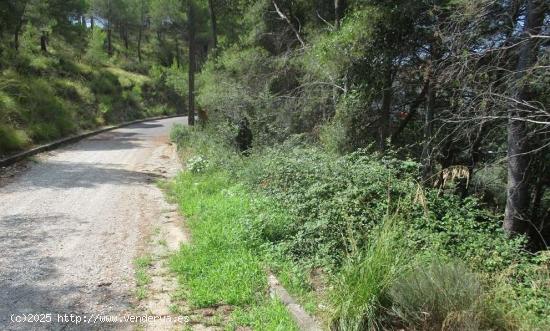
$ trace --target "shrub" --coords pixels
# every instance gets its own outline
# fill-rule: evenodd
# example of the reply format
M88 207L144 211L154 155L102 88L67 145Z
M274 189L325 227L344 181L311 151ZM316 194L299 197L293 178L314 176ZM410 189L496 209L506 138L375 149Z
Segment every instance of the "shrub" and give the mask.
M9 126L5 125L0 125L0 155L4 155L8 153L20 150L26 147L30 144L30 140L24 131L15 129Z
M106 70L103 70L96 73L93 77L92 81L90 82L91 88L94 93L105 94L113 95L119 93L121 89L117 76Z
M179 127L173 131L173 139L178 139L180 144L207 158L213 167L221 167L231 172L233 176L270 197L283 208L293 221L285 226L286 233L279 233L277 245L296 260L307 260L310 264L333 268L340 264L353 245L363 246L373 230L387 214L398 213L406 220L408 245L415 249L438 250L465 261L468 266L486 271L503 270L516 261L522 259L523 237L509 239L502 230L498 218L487 210L474 198L462 200L457 196L429 189L422 189L417 182L419 175L419 164L409 160L399 160L391 155L383 157L369 153L368 149L362 150L342 156L331 154L298 139L292 140L273 148L255 149L249 158L238 157L223 135L209 128L205 132ZM259 228L258 232L262 233L270 230Z
M420 260L414 267L400 275L391 286L389 293L392 304L391 313L398 317L403 326L410 329L451 330L480 330L481 323L479 317L483 296L483 290L481 284L476 275L472 273L458 260L444 261L439 258L430 260Z
M44 142L58 138L62 135L56 125L52 123L38 123L30 126L30 130L33 140L37 142Z
M208 161L203 157L199 155L200 156L195 156L191 158L187 161L187 168L193 173L201 173L205 172L208 167Z
M175 124L171 129L170 133L170 137L171 141L176 143L179 144L188 144L190 135L191 135L189 131L192 129L187 126L182 124Z

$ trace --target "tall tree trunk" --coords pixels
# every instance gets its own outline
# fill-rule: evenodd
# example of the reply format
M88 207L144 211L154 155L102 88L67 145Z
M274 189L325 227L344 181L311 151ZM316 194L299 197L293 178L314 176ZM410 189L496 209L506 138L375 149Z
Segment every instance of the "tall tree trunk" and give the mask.
M529 230L529 189L527 181L528 170L527 139L528 132L526 122L522 119L526 117L526 110L515 107L508 111L508 132L507 141L508 145L507 172L507 197L504 222L504 229L510 234L527 234ZM536 35L540 33L545 14L545 0L527 0L527 11L523 34L528 40L522 44L519 53L514 83L518 85L514 87L514 98L519 101L529 101L528 85L522 81L527 71L536 61L537 57L536 42L534 38L530 38L531 34Z
M436 79L434 63L439 57L439 51L435 41L433 41L431 48L429 61L427 65L426 80L426 99L426 108L424 120L424 141L422 153L422 176L425 181L429 180L432 177L434 168L433 161L433 145L432 141L433 137L435 102L436 102Z
M93 32L94 26L94 17L93 14L90 18L90 27Z
M425 100L428 92L429 85L429 81L426 77L421 91L411 105L408 113L406 117L401 122L397 129L392 133L391 140L392 144L396 142L400 135L407 125L417 113L418 109Z
M127 26L125 24L123 31L123 38L125 49L128 50L129 48L129 38Z
M195 121L195 88L194 84L195 76L195 46L195 10L193 1L189 0L188 11L188 21L189 47L189 57L188 80L188 125L194 125Z
M107 0L107 30L108 48L108 52L109 56L113 56L112 39L112 17L113 17L112 13L111 0Z
M19 48L19 37L24 21L24 17L28 1L22 1L22 5L21 10L17 15L18 15L18 19L14 32L13 41L14 39L14 48L17 52Z
M19 48L19 35L21 28L22 23L18 23L14 32L14 48L17 52Z
M541 219L540 223L538 227L538 230L542 230L544 226L544 219L539 217L542 204L542 199L544 195L545 189L544 182L542 178L538 178L534 189L533 196L533 201L531 215L531 219L534 220Z
M392 88L393 82L391 66L391 59L388 59L385 71L384 87L383 89L382 102L380 122L379 131L379 150L384 151L386 147L386 141L389 136L390 130L390 113L393 93Z
M138 60L140 64L142 61L141 47L143 30L144 26L144 17L145 15L144 10L145 12L144 5L144 1L142 0L140 3L140 19L139 26L138 39L137 46Z
M209 10L211 23L212 43L212 48L215 49L217 48L217 24L214 6L213 5L213 1L215 0L208 0Z

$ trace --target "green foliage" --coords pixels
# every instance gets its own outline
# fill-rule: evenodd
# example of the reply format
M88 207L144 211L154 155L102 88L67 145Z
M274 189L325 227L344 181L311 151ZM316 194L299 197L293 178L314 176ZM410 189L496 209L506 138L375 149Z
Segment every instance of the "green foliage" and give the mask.
M196 174L205 172L207 170L208 166L208 161L203 157L199 155L191 158L187 161L187 167L192 173L196 173Z
M278 301L275 300L271 300L259 306L255 306L247 310L246 309L238 308L231 314L232 320L228 327L230 329L238 329L238 326L247 326L255 330L291 331L295 331L299 330L290 317L284 305Z
M174 93L169 98L157 96L150 78L145 75L152 64L152 30L143 23L148 18L150 0L85 1L81 0L62 1L58 0L39 1L35 0L10 1L0 3L0 112L3 140L0 144L0 154L5 155L28 147L33 144L41 143L69 135L84 129L92 129L102 125L140 118L174 113L176 106L182 111L181 98ZM108 28L111 29L111 42L115 51L109 55L107 51ZM141 29L141 60L137 59L137 38ZM91 13L95 18L94 30L89 26ZM87 19L85 24L81 23L82 15Z
M263 252L264 261L283 278L285 285L301 298L312 311L318 311L308 273L319 268L329 275L329 314L334 328L353 329L396 327L426 328L447 326L452 329L540 329L546 323L548 282L542 281L547 275L547 260L532 257L523 250L525 242L523 237L509 238L502 230L498 218L473 197L462 199L450 193L434 189L423 188L416 180L419 176L419 164L410 160L400 160L390 153L384 156L364 150L341 156L313 147L300 139L289 140L285 144L270 148L256 149L247 157L240 156L227 144L224 134L209 126L204 129L176 126L171 133L186 160L199 154L209 160L209 167L205 174L186 173L199 182L221 171L238 183L229 190L213 191L224 195L218 201L236 196L246 204L246 216L237 219L244 232L243 243ZM192 199L197 186L186 184L190 195L180 200ZM239 193L243 190L254 192L254 199ZM195 206L196 211L212 209L204 206Z
M412 253L402 244L403 232L402 224L389 218L371 235L372 240L362 250L345 262L338 276L334 290L331 294L334 307L333 328L337 330L380 330L384 324L384 317L383 308L389 304L389 290L397 277L405 271Z
M144 299L148 294L147 289L147 285L149 285L152 280L149 274L149 269L152 264L152 260L151 256L146 255L136 258L134 261L135 272L136 286L137 284L136 293L136 297L140 300Z
M0 125L0 155L4 153L20 150L28 146L30 142L29 138L24 131L15 129L11 127L3 125Z
M268 300L265 295L267 288L267 278L262 266L262 255L252 247L247 239L248 233L245 220L251 215L250 204L252 198L242 186L232 184L225 172L210 172L202 174L187 172L180 175L172 186L171 192L179 200L181 209L188 218L188 226L194 241L189 245L185 245L170 259L170 266L180 277L186 300L195 307L206 307L218 304L226 304L238 306L231 316L233 326L250 326L261 329L276 330L295 330L296 328L285 309L280 303Z
M171 267L182 276L183 283L188 290L187 297L191 304L198 306L208 306L218 303L242 305L248 304L260 299L259 295L267 288L266 279L263 273L257 256L247 246L243 240L245 231L239 219L248 213L248 201L245 197L246 193L237 187L228 186L227 177L222 173L208 173L203 175L187 173L180 176L177 181L175 193L181 203L181 207L183 211L190 219L188 224L193 236L193 243L189 246L183 246L178 254L171 261ZM226 193L229 189L232 194Z
M166 86L174 91L182 97L186 96L188 92L187 77L186 73L174 63L168 68L167 68L165 72L166 76Z
M480 318L483 313L483 288L476 275L472 273L457 260L443 261L431 258L431 260L421 260L408 270L397 277L389 289L389 294L392 305L392 310L389 314L395 314L401 322L409 328L430 329L477 330L482 329Z

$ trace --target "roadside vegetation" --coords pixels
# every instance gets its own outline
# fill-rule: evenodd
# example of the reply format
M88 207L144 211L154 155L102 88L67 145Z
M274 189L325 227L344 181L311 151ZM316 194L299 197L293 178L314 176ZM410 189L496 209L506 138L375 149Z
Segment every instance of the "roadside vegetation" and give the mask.
M171 188L171 194L181 202L180 206L182 211L187 217L187 225L192 235L192 244L182 246L181 250L171 259L170 266L180 277L186 303L195 308L213 307L222 304L233 306L228 327L249 326L257 330L297 330L284 306L276 300L269 298L263 253L247 238L250 233L243 220L253 215L251 193L243 187L231 182L227 174L221 171L211 172L201 168L200 161L194 165L194 171L182 174Z
M204 271L209 262L192 259L191 251L209 243L227 253L244 246L254 253L254 263L245 271L240 268L245 261L217 268L234 277L250 277L255 269L259 285L270 270L328 330L545 330L550 328L550 257L547 250L550 209L548 170L548 48L547 37L548 6L541 0L511 1L326 1L234 1L230 7L217 7L218 21L209 14L209 22L223 42L201 65L195 82L200 126L174 128L172 138L179 145L187 170L172 184L184 213L190 217L193 248L184 248L174 258L181 285L192 301L194 282L216 271ZM200 297L201 305L236 304L253 311L254 301L236 302L228 279L219 295ZM209 213L220 209L232 218L221 221ZM265 288L258 285L255 290L267 296ZM242 19L232 19L235 11L242 13ZM238 240L229 239L234 231L239 232ZM194 228L198 218L203 229ZM223 262L238 258L224 256Z
M342 156L328 152L317 146L296 139L274 147L252 150L249 156L242 156L233 145L224 141L217 129L176 126L171 135L178 143L186 164L186 171L176 179L171 188L189 222L193 245L183 248L172 260L172 268L181 276L181 283L190 302L201 307L222 304L235 305L251 312L265 306L261 298L266 296L266 270L273 271L306 308L320 319L326 328L339 330L395 329L496 330L543 330L550 327L548 306L550 285L549 255L545 252L534 254L525 250L525 238L510 239L499 224L499 217L473 196L463 200L452 191L457 182L448 182L444 188L426 188L417 183L421 165L411 160L400 160L393 155L361 150ZM263 326L255 329L278 329Z
M219 16L203 15L220 41L216 50L200 63L191 99L197 99L200 125L192 128L178 127L172 132L186 162L187 172L174 183L183 205L197 193L193 190L212 178L223 178L216 204L224 204L222 192L247 192L239 201L242 209L253 212L220 225L224 230L245 229L239 245L251 245L264 269L274 271L293 294L331 330L549 330L550 293L548 244L550 237L548 74L548 3L540 0L504 1L493 0L413 1L342 0L324 1L230 1L231 6L213 6ZM208 215L208 210L197 208L196 213Z
M151 256L146 255L138 257L134 260L134 264L136 284L136 292L135 294L137 299L140 300L144 299L148 296L147 287L151 282L151 278L149 274L149 269L152 264L152 260Z

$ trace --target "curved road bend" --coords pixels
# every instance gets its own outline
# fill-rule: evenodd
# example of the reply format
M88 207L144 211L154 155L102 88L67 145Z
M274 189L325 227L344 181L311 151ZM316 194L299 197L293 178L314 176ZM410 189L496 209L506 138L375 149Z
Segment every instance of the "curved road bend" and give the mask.
M91 137L69 146L38 156L36 162L7 182L0 183L0 329L30 329L30 324L14 324L10 322L10 314L33 313L120 314L130 310L133 299L134 276L132 266L133 259L138 256L153 219L160 216L163 196L154 183L157 178L175 174L179 167L174 147L169 144L169 130L174 123L187 123L185 116L144 122Z

